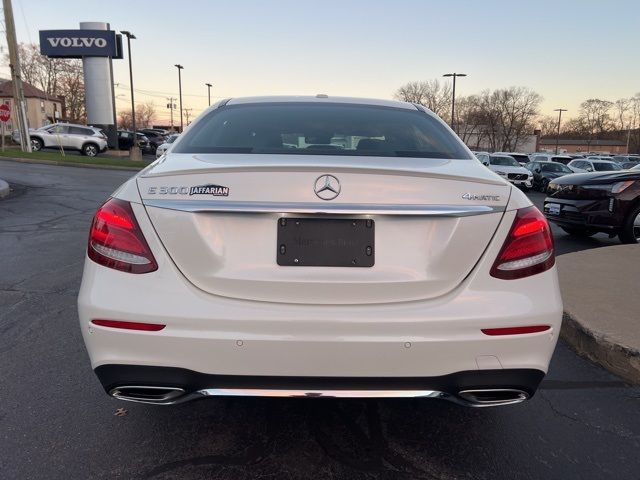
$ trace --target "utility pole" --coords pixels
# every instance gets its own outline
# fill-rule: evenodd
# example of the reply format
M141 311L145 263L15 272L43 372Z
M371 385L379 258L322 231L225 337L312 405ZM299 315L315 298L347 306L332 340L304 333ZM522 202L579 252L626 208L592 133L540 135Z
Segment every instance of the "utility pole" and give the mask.
M208 88L208 104L210 107L211 103L211 90L212 84L208 83L205 83L205 84Z
M191 116L191 110L192 112L193 108L186 109L185 107L184 112L185 110L186 121L187 127L190 123L189 120Z
M555 154L557 155L558 154L559 140L560 132L561 118L562 112L566 112L567 110L565 109L560 108L553 110L559 112L557 128L557 132L555 150Z
M453 130L457 133L456 129L455 120L455 105L456 83L456 77L466 77L467 75L463 73L452 73L444 74L443 77L453 77L452 101L451 122L451 126Z
M141 161L142 159L141 153L138 147L137 136L137 132L135 112L134 91L132 67L131 46L131 39L136 39L135 35L128 31L121 31L121 33L127 37L128 49L128 55L130 75L131 102L132 112L132 126L133 134L132 147L130 151L130 160L135 161Z
M181 78L181 71L184 67L179 64L175 64L177 65L173 65L178 69L179 85L179 96L180 118L180 133L182 133L184 128L183 119L183 110L182 99Z
M171 130L173 133L174 129L173 111L175 107L174 101L177 100L173 97L170 97L166 99L170 102L167 106L170 110L170 122Z
M32 152L31 142L28 130L28 124L26 115L24 94L21 76L20 62L18 52L16 33L11 0L3 0L3 5L5 21L6 36L9 50L10 66L13 88L15 116L17 114L21 143L21 149L25 152Z

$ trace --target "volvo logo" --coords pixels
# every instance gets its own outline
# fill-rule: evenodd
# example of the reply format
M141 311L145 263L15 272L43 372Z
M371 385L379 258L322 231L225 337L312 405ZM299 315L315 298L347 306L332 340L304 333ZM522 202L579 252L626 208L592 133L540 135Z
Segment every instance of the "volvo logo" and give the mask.
M335 176L331 175L322 175L316 179L314 187L314 191L319 198L323 200L331 200L335 198L340 194L341 188L339 180Z
M61 37L55 38L47 38L47 41L50 43L51 47L56 47L60 46L65 47L90 47L94 46L100 48L105 48L107 45L107 40L103 38L96 38L74 37Z

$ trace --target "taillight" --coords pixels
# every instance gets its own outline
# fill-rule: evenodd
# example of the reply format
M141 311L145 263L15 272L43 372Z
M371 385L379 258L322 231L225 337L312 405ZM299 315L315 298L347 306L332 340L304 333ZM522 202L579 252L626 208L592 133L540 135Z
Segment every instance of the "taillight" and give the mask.
M95 214L91 227L88 246L88 255L90 259L103 266L130 273L147 273L157 270L157 263L141 231L129 202L114 198L110 198L107 202L102 205Z
M509 234L491 270L491 276L506 280L522 278L548 270L554 265L555 261L553 240L547 220L536 207L532 206L518 210Z
M159 331L165 328L166 325L162 324L145 323L139 322L134 322L114 320L97 319L93 319L90 323L100 326L112 328L133 330L146 331Z

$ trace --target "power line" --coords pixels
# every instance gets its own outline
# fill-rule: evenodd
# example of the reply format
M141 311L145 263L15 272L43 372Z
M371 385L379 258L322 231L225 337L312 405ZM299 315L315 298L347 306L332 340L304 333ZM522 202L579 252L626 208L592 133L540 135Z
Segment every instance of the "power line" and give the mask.
M159 97L164 98L168 95L178 95L174 92L166 92L144 89L135 89L134 87L134 91L143 94L150 96L155 96ZM191 94L187 94L183 93L183 96L203 98L208 98L208 95ZM127 85L119 82L115 84L116 88L125 89L129 90L127 89L131 88ZM212 96L212 98L220 99L225 98L220 96Z

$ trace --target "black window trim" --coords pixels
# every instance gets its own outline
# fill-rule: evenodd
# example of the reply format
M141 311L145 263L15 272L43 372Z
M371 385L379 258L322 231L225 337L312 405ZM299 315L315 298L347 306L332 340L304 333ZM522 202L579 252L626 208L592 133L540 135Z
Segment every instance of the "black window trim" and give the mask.
M416 114L425 116L437 122L442 122L446 126L439 117L423 108L421 111L416 104L411 104L416 108L415 110L397 106L372 104L353 102L336 102L290 101L256 102L233 104L229 105L228 102L233 99L226 99L217 107L208 112L202 117L198 119L197 124L202 122L229 109L233 109L252 106L289 106L293 105L308 106L348 106L361 107L373 109L381 109L405 112L414 115ZM308 152L303 150L299 151L294 150L288 151L279 149L271 153L287 155L335 155L335 153L319 150L315 150ZM407 155L406 158L429 158L450 159L449 157L420 155L412 156ZM362 156L362 152L351 152L343 151L339 156ZM402 155L393 156L385 155L376 155L376 152L367 152L367 156L379 156L389 158L394 158L405 157ZM457 160L472 160L477 158L473 154L465 158L454 158ZM180 152L180 144L174 153L192 153L190 152ZM219 152L222 153L233 153L233 148L227 152ZM461 147L466 147L460 139ZM260 153L267 154L271 152L261 151Z

